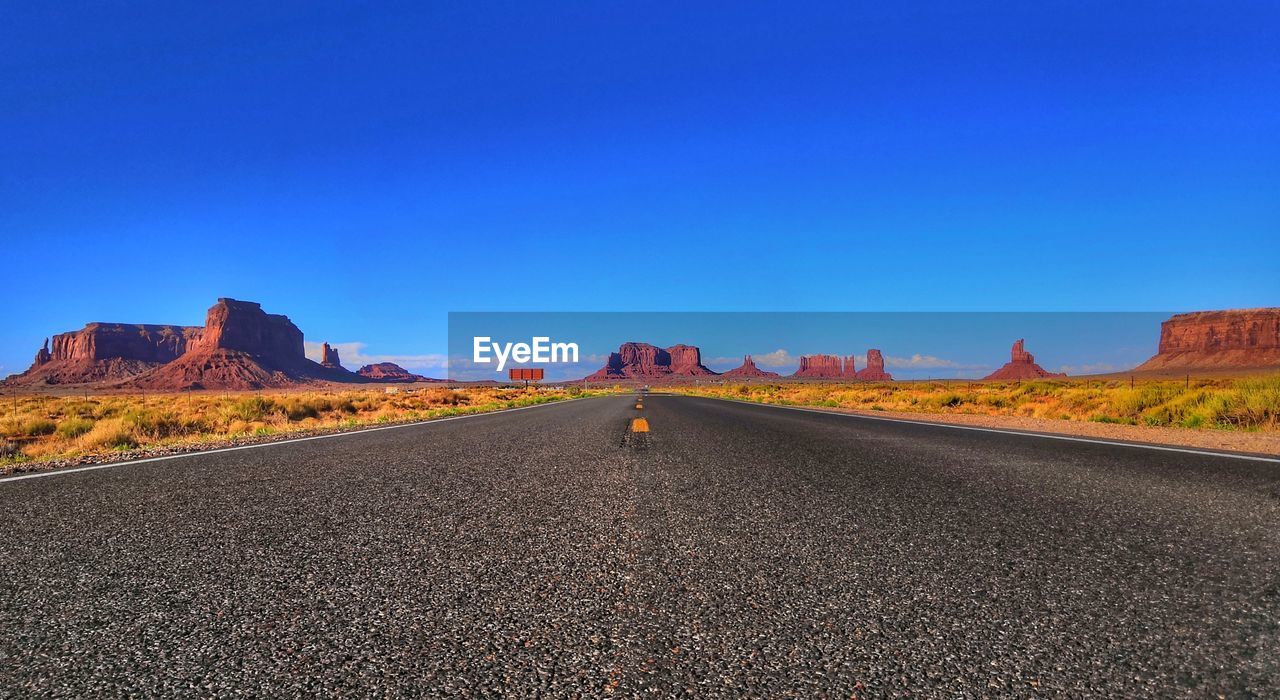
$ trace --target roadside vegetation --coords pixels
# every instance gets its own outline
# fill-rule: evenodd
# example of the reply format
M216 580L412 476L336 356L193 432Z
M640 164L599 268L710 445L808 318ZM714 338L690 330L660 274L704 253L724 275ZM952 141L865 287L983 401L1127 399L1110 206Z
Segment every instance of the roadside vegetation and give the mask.
M952 381L851 384L825 384L821 383L705 385L673 389L681 393L775 404L859 410L1030 417L1134 425L1253 431L1280 431L1280 374L1249 378L1224 378L1183 381L1143 380L1132 386L1128 381L1052 380L1017 382L980 382Z
M215 394L118 395L66 397L34 396L5 399L0 411L0 470L9 470L26 462L90 457L149 448L192 446L270 438L278 435L299 434L423 420L533 405L604 392L584 392L579 386L565 389L485 388L432 388L398 388L394 393L378 390Z

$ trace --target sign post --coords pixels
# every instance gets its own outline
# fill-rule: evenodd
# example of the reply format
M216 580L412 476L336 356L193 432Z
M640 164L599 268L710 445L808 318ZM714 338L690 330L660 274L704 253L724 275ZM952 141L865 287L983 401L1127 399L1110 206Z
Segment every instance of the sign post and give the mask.
M517 381L523 381L526 387L532 382L541 381L545 375L545 370L542 368L511 368L509 371L509 379L514 382Z

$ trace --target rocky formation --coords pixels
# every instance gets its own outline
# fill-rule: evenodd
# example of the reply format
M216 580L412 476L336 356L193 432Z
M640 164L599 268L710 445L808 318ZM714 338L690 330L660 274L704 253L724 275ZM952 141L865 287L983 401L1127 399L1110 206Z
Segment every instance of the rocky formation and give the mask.
M879 349L869 349L867 355L867 367L856 372L855 376L858 380L865 381L890 381L893 379L891 375L885 371L884 357Z
M725 372L720 376L731 378L780 378L779 373L759 369L753 360L752 355L746 355L741 366L732 369Z
M843 369L842 360L839 356L819 354L815 355L801 356L798 370L790 376L796 378L840 379L843 375Z
M397 364L389 362L385 362L362 366L355 374L371 381L393 383L432 382L439 382L444 380L430 378L409 372Z
M52 350L48 338L37 353L32 366L24 373L10 377L6 382L14 384L79 384L126 380L175 359L183 354L191 343L200 337L203 328L167 325L104 323L90 323L80 330L58 334L52 337Z
M1177 314L1162 323L1157 354L1136 369L1144 371L1203 369L1248 369L1280 366L1280 308L1251 309L1211 311Z
M325 341L322 345L322 359L320 364L326 368L335 369L342 369L341 363L337 349L332 347Z
M589 381L629 380L656 380L673 377L688 376L713 376L717 374L701 364L700 351L696 346L676 345L665 349L646 343L628 342L619 347L619 352L611 353L604 367L586 378Z
M665 349L671 359L671 374L682 376L712 376L718 374L702 365L699 347L678 344Z
M37 368L51 361L52 356L49 350L49 339L46 338L41 348L36 354L32 368Z
M1013 344L1011 352L1011 360L999 369L984 378L986 380L1014 380L1065 377L1065 374L1048 372L1035 363L1034 355L1024 349L1024 339L1019 339Z
M189 345L186 353L172 362L154 369L130 381L128 387L164 390L209 389L238 390L285 386L314 380L361 381L347 370L326 367L307 359L304 354L302 332L285 316L265 313L257 303L224 298L209 309L203 333Z
M842 377L851 379L856 377L857 372L856 367L856 357L852 355L843 358Z
M304 356L302 332L285 316L265 313L257 303L224 298L208 310L205 326L92 323L77 331L55 335L37 352L31 369L6 379L5 384L99 384L128 389L161 390L208 389L238 390L285 386L314 381L363 382L370 380L343 369L336 349L324 344L323 364L310 361Z

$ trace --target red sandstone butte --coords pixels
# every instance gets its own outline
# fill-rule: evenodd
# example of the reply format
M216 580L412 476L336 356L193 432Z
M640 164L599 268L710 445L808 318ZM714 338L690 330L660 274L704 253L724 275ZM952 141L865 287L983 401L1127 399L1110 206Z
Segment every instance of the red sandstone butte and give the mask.
M126 385L134 388L164 390L208 389L239 390L287 386L316 380L361 381L355 375L345 370L325 367L306 358L303 347L303 334L286 316L265 313L257 303L222 298L208 311L205 328L199 338L188 345L187 352L175 360L135 378Z
M439 382L444 380L430 378L420 375L411 373L397 364L389 362L384 362L363 366L357 370L356 374L371 381L391 383Z
M13 384L45 384L58 385L109 382L129 379L177 358L201 335L203 328L170 325L103 323L88 323L83 329L54 335L51 350L48 338L37 353L33 365L24 373L8 378L5 382Z
M656 380L679 376L713 376L717 374L701 364L700 351L696 346L676 345L665 349L646 343L628 342L621 345L618 352L611 353L604 367L586 378L587 381L632 380Z
M839 356L819 354L815 355L801 356L798 369L790 376L794 378L838 379L843 376L842 360Z
M1280 308L1247 309L1210 311L1177 314L1162 323L1157 354L1135 369L1140 370L1244 369L1266 368L1280 366Z
M717 373L702 365L701 360L700 349L695 346L678 344L665 349L671 359L671 370L673 375L688 376L713 376Z
M867 360L868 366L861 370L857 371L855 375L858 380L865 381L892 381L892 375L885 371L884 359L880 349L869 349L867 353Z
M759 369L754 362L751 355L746 355L741 366L732 369L725 372L720 376L734 378L777 378L781 377L778 373Z
M999 369L984 378L984 380L1015 380L1066 377L1064 373L1052 373L1045 370L1035 363L1034 356L1029 352L1025 350L1023 339L1019 339L1013 344L1011 352L1011 360Z
M856 363L856 356L851 355L843 358L842 378L856 378L857 374Z

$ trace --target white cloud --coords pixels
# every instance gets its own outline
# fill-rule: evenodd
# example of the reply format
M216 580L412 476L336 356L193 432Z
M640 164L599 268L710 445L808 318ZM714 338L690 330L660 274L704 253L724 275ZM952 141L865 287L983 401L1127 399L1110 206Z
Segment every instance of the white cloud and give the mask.
M966 364L930 355L924 355L917 353L909 357L885 356L886 367L900 369L986 369L985 365ZM866 358L860 355L858 359L860 365L865 366Z
M778 349L771 352L760 354L752 354L752 359L757 366L772 367L779 367L798 366L800 357L791 355L786 349Z
M447 368L447 356L443 354L399 355L366 354L365 349L367 345L361 342L346 342L344 343L331 343L330 346L338 351L340 360L345 367L356 369L365 365L387 362L394 363L408 370L419 370L442 369ZM318 362L322 359L322 343L308 341L304 343L306 357Z
M792 356L787 350L779 349L771 352L761 354L749 353L756 365L762 367L788 367L797 366L799 362L799 356ZM743 362L743 356L726 356L711 358L703 358L703 364L709 367L716 368L722 367L726 370L740 366Z

